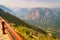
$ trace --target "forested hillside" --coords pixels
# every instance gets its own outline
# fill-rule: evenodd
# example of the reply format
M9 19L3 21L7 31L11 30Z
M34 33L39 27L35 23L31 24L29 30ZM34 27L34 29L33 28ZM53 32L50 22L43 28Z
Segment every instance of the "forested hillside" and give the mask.
M9 24L10 22L10 24L15 31L25 39L23 40L57 40L57 37L49 33L48 33L42 29L40 28L35 27L35 26L25 22L22 20L18 18L13 15L9 14L8 12L4 12L4 10L0 9L0 16L5 19Z
M37 28L38 27L35 28L35 26L27 23L18 18L13 15L12 15L7 12L4 12L1 8L0 10L0 16L5 19L8 23L14 23L16 27L17 26L20 25L24 26L35 29L36 30L39 31L44 32L42 33L47 34L46 32L41 29Z

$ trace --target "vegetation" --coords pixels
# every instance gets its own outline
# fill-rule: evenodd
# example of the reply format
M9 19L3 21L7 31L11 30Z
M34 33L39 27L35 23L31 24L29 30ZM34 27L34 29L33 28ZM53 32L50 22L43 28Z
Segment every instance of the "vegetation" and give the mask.
M25 39L23 40L58 40L50 36L46 35L43 34L33 29L29 28L28 28L25 26L20 25L16 27L15 27L12 25L11 25L14 30L20 35Z
M19 25L25 26L29 28L31 28L42 33L48 35L46 34L48 33L43 30L39 28L35 27L35 26L25 22L15 16L8 13L9 12L4 12L1 8L0 11L0 16L6 20L7 21L9 22L7 23L12 23L16 24L15 27Z
M57 40L57 38L53 38L56 36L52 37L54 36L49 36L48 33L40 28L36 27L33 25L29 24L18 18L12 15L7 12L4 12L1 8L0 10L0 16L4 18L12 27L16 32L24 38L24 40Z

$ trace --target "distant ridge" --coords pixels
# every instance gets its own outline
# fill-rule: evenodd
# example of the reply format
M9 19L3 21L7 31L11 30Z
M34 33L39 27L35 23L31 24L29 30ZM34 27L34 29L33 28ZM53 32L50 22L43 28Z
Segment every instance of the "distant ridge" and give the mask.
M46 37L49 36L48 32L47 32L44 30L35 26L25 22L25 21L22 20L13 15L9 14L11 13L6 12L2 9L0 9L0 16L5 19L8 23L14 23L16 28L18 26L20 26L18 25L24 26L28 28L31 28L41 33L43 34L41 35L46 35ZM55 39L57 38L55 36L51 34L52 36L51 37Z
M5 12L9 12L11 14L15 15L15 14L12 10L5 6L1 5L0 4L0 8L4 10Z
M7 22L17 24L15 25L20 25L24 26L35 29L35 30L40 32L46 35L48 35L46 34L48 33L43 30L37 27L35 27L35 26L25 22L25 21L22 20L13 15L12 15L7 12L4 12L1 8L0 11L0 16L6 20Z

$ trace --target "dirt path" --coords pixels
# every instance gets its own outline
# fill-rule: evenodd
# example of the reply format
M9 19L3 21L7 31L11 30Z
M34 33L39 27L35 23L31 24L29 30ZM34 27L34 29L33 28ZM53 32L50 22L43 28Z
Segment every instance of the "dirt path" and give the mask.
M1 28L2 30L2 25L0 23L0 40L10 40L7 34L4 34L3 36L2 32Z

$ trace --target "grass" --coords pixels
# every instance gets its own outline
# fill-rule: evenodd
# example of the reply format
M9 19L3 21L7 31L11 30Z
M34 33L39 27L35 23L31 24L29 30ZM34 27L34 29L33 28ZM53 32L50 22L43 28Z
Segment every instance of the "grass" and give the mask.
M54 39L54 38L47 35L45 35L33 29L29 28L28 28L25 26L20 25L16 27L12 26L13 29L20 35L25 39L23 40L56 40L58 39Z

